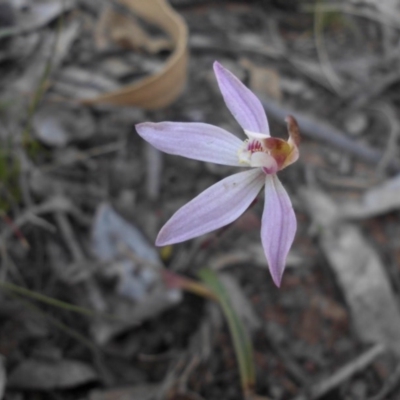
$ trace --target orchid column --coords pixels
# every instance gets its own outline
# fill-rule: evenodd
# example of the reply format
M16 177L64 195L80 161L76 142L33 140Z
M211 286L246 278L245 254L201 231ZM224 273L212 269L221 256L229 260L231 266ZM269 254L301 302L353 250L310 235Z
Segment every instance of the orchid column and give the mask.
M156 246L163 246L188 240L225 226L243 214L256 197L261 189L265 185L265 204L262 218L261 239L274 283L279 287L285 267L287 255L294 239L297 223L291 202L276 173L294 162L298 159L299 132L295 119L289 115L286 120L288 125L289 137L288 141L270 136L268 121L261 103L257 97L230 72L217 62L214 62L214 69L220 90L227 106L244 131L247 138L243 141L225 130L212 125L201 123L185 123L167 122L155 123L147 122L136 125L137 131L141 137L163 152L212 163L250 168L224 179L210 187L176 212L160 231L156 241Z

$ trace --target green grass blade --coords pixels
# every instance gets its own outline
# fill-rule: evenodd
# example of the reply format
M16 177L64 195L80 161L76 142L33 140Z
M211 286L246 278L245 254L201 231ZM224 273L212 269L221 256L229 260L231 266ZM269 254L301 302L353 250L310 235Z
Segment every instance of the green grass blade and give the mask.
M232 306L228 292L220 280L216 272L209 269L202 269L199 273L199 277L214 294L221 307L228 324L229 330L231 334L240 374L242 386L245 398L249 398L254 391L255 381L255 373L252 344L248 333L242 321Z

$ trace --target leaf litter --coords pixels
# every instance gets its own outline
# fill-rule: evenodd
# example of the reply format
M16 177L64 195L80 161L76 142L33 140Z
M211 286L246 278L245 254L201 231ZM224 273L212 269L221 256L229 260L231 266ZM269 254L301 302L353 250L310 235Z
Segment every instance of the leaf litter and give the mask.
M39 389L66 399L72 390L81 397L100 399L124 397L234 399L242 398L231 338L215 304L167 287L159 271L166 266L192 278L201 267L223 268L225 286L235 308L252 332L258 396L273 398L398 398L398 387L390 382L398 367L399 312L398 307L399 242L398 139L392 131L398 121L398 97L399 36L396 3L353 2L340 13L323 19L325 58L346 89L342 95L333 94L317 57L311 14L287 9L284 2L232 2L213 4L200 0L172 0L181 17L166 9L155 19L149 21L135 0L94 2L83 0L74 2L9 0L1 3L0 28L0 143L5 159L18 163L20 178L1 182L0 245L2 282L9 282L85 308L93 314L86 318L36 302L40 310L64 324L61 330L25 306L20 297L1 291L0 353L5 354L5 396L26 397ZM209 122L239 134L217 94L216 83L209 72L214 59L229 67L263 99L273 134L285 138L284 117L291 112L298 118L303 139L300 162L282 178L294 201L299 228L280 292L272 286L263 261L258 232L262 207L259 201L226 231L213 234L195 244L191 242L158 251L152 244L159 228L182 205L222 177L213 166L148 152L132 127L144 120ZM44 95L33 111L29 147L22 139L29 107L44 75ZM82 336L97 347L96 357L88 356ZM110 313L114 320L99 316ZM191 51L188 64L187 43ZM51 73L42 74L48 65ZM57 357L50 356L56 347Z

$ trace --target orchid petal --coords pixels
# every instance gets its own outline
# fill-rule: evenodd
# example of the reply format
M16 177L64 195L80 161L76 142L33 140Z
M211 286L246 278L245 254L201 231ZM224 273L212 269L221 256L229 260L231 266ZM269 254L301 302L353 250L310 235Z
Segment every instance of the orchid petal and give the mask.
M268 173L276 173L278 170L278 166L274 158L270 155L266 153L262 152L256 152L251 155L250 161L250 165L253 167L263 167L267 169L265 170L271 171Z
M194 123L160 122L158 123L146 122L136 125L137 132L142 138L159 150L171 154L178 155L193 159L225 165L240 166L237 152L242 145L242 141L232 134L221 128L211 125L203 123Z
M160 231L156 241L156 246L163 246L188 240L204 234L222 227L232 222L245 212L257 195L264 184L265 180L265 176L261 169L251 169L228 177L215 184L203 192L176 212Z
M265 183L265 202L262 220L261 237L264 250L269 266L273 281L279 288L285 267L287 255L294 239L297 225L296 219L292 205L289 196L276 175L267 175Z
M293 146L291 149L290 153L287 156L283 164L280 169L283 169L290 165L298 160L299 156L299 151L297 147Z
M294 145L294 146L298 147L300 143L300 132L298 124L296 120L293 116L289 115L285 118L285 122L287 123L287 126L289 134L289 143Z
M288 166L298 160L299 156L299 151L298 147L300 143L300 134L299 127L296 120L293 116L289 115L285 119L288 129L289 134L289 138L288 143L291 148L291 150L283 164L281 168L282 169Z
M246 87L239 79L217 62L214 62L214 70L220 90L224 98L226 105L232 114L244 130L263 133L269 136L269 128L267 118L263 107L260 101L251 90Z

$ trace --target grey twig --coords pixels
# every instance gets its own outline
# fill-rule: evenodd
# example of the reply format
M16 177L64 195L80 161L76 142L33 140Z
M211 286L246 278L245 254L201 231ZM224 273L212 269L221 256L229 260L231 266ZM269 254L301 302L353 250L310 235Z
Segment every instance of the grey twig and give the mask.
M315 400L323 396L358 372L363 370L385 351L385 346L379 343L362 354L358 357L351 361L336 372L330 375L325 379L314 385L307 391L307 395L301 395L295 398L295 400Z

